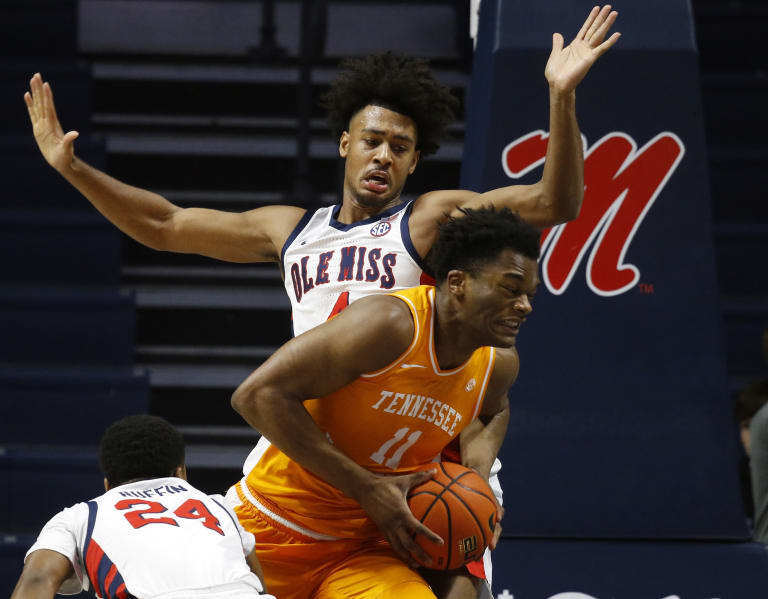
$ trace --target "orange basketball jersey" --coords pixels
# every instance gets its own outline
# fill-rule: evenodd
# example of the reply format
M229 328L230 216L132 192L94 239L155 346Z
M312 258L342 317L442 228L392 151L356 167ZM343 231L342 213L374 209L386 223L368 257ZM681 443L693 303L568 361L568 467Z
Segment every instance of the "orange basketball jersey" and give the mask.
M461 366L448 371L439 369L434 349L435 287L422 286L391 294L408 304L415 326L413 341L408 349L390 365L374 373L366 374L339 390L323 398L304 401L304 406L331 443L360 465L377 473L404 474L437 460L443 448L459 434L479 412L494 364L494 348L481 347ZM262 447L247 476L239 486L239 495L275 523L317 539L358 538L379 535L378 530L357 503L292 460L274 446L263 440Z

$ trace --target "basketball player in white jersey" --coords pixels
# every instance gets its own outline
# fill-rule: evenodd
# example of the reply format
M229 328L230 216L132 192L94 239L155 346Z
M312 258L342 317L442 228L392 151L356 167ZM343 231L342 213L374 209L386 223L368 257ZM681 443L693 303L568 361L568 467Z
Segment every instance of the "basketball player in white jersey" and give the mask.
M593 9L571 44L564 47L562 35L554 33L551 54L544 71L550 88L550 127L546 160L541 180L533 185L503 187L481 194L463 190L431 191L406 204L401 196L407 177L414 172L421 157L435 152L457 105L448 90L435 81L424 62L389 55L375 56L348 63L324 101L346 165L341 204L314 212L291 206L268 206L238 214L198 208L181 209L155 193L126 185L87 165L73 154L77 131L64 132L57 119L50 86L36 73L25 96L36 140L46 160L114 224L137 241L158 250L193 253L231 262L277 262L281 267L293 310L294 331L298 334L322 322L357 297L412 287L422 281L424 261L435 239L438 225L447 215L460 215L460 209L489 205L510 208L536 227L547 227L572 220L578 215L583 197L583 165L582 144L575 113L575 89L597 59L618 40L618 32L605 39L618 14L608 5ZM505 433L504 423L495 422L484 431L466 431L480 439L487 433L489 447L497 443L493 436ZM489 452L478 451L472 465L482 472L490 472Z
M24 569L11 599L52 598L56 593L73 594L89 589L102 599L141 599L161 596L165 599L219 598L223 599L272 598L264 593L258 561L253 553L254 537L240 526L234 513L224 505L222 496L209 496L192 487L186 480L183 438L171 425L161 418L145 415L123 418L108 428L101 441L100 458L106 493L92 500L64 509L47 523L26 556Z

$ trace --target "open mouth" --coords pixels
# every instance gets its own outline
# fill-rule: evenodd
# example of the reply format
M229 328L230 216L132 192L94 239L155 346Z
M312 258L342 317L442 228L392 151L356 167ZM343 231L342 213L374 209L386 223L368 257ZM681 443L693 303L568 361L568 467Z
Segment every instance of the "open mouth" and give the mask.
M379 193L386 191L389 186L389 177L387 173L382 171L372 171L367 174L363 180L364 187L369 190Z

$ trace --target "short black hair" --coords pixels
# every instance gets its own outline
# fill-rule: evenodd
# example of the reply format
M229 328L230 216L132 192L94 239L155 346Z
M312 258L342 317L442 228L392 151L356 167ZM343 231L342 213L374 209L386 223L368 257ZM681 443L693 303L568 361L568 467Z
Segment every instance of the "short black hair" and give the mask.
M439 147L439 143L446 135L448 125L454 120L458 101L448 88L435 79L426 60L413 58L388 52L342 61L340 65L341 72L322 99L322 106L327 110L329 124L336 141L349 127L350 119L365 106L377 105L407 116L415 122L417 133L416 147L424 156L435 153Z
M185 451L183 436L164 418L143 414L126 417L110 425L106 430L101 440L100 451L100 463L102 471L112 487L137 479L161 478L171 476L178 467L184 465Z
M734 416L737 422L742 422L746 420L750 420L768 401L768 379L754 381L742 390L736 397L734 404Z
M475 209L460 208L461 216L450 216L438 226L438 235L428 257L428 262L438 283L444 282L450 269L460 269L476 275L479 268L497 258L504 249L511 249L529 258L538 260L540 249L539 243L540 233L536 228L522 220L518 214L506 208L496 209L492 206Z

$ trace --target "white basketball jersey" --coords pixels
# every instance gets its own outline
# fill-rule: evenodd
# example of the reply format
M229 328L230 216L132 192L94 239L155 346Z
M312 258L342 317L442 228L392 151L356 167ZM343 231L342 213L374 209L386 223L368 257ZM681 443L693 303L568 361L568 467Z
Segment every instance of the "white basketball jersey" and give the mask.
M182 479L171 477L121 485L90 501L65 509L48 522L28 554L39 549L49 549L64 554L72 563L76 575L64 582L59 592L71 594L90 588L103 599L143 599L162 595L164 599L201 596L212 597L220 596L259 597L262 586L244 559L254 547L253 534L243 531L231 510L224 505L223 498L204 494Z
M350 224L342 224L336 219L340 205L321 208L313 212L307 212L286 241L282 251L285 285L291 303L294 335L298 335L320 324L355 300L376 293L387 293L423 284L424 264L411 242L408 224L412 206L410 201L393 207L372 218Z

